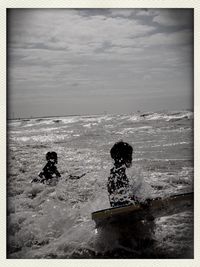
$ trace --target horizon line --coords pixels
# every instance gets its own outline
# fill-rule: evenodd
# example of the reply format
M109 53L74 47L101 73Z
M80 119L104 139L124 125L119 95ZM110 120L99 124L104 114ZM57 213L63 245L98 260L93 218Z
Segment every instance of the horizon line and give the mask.
M128 113L120 113L122 114L114 113L109 113L105 111L104 113L90 114L80 114L56 115L37 116L23 117L16 117L10 118L7 116L6 120L13 120L30 119L51 118L60 117L64 117L81 116L90 116L107 115L123 115L139 113L152 113L165 112L170 110L164 109L161 110L157 111L143 111L139 110ZM186 109L176 110L171 110L171 112L190 111L194 112L194 109L190 108L184 108Z

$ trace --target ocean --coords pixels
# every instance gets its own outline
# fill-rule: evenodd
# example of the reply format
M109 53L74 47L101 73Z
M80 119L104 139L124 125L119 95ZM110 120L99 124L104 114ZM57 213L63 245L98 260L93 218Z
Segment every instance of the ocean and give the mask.
M125 258L140 259L152 258L159 259L190 259L194 257L194 214L192 209L181 211L176 214L155 219L154 228L151 234L153 242L148 245L133 246L128 248L120 243L112 234L106 236L96 229L95 223L91 218L92 212L110 207L106 184L113 163L110 156L110 150L114 143L120 140L127 142L133 146L133 160L132 167L127 172L133 192L143 200L147 198L162 197L194 191L194 161L193 154L194 150L193 129L193 112L188 110L183 111L141 112L119 115L103 115L55 117L8 120L7 125L7 150L8 154L7 161L7 257L14 259L46 259L50 258L67 259L105 259ZM54 185L31 183L32 179L36 178L46 163L45 156L48 151L55 151L58 155L58 162L57 167L62 176ZM130 235L129 239L135 239Z

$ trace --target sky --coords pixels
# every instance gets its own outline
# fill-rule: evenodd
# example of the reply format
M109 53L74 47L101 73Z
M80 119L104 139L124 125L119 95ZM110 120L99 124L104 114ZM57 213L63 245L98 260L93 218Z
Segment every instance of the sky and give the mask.
M139 111L143 112L152 111L193 109L193 9L107 9L18 9L8 9L7 18L8 31L7 48L7 77L8 117L22 118L50 116L101 114L105 113L114 114L128 114Z

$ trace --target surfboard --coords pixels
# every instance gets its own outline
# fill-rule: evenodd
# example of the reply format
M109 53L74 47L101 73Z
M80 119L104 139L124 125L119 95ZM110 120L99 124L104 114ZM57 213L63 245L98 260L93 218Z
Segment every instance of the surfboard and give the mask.
M92 213L92 218L95 222L97 227L99 227L110 224L113 225L121 225L125 223L132 223L143 220L149 220L160 217L167 216L182 212L188 210L193 210L194 192L189 193L174 195L163 198L156 198L148 200L148 204L133 204L125 206L106 209L97 211Z

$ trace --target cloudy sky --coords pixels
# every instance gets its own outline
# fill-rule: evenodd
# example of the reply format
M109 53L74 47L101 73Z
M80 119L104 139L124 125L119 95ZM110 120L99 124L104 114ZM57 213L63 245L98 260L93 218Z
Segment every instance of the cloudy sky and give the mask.
M8 40L7 44L8 58L8 105L9 116L20 117L83 114L118 113L119 114L130 113L138 111L180 110L193 107L193 9L8 9Z

